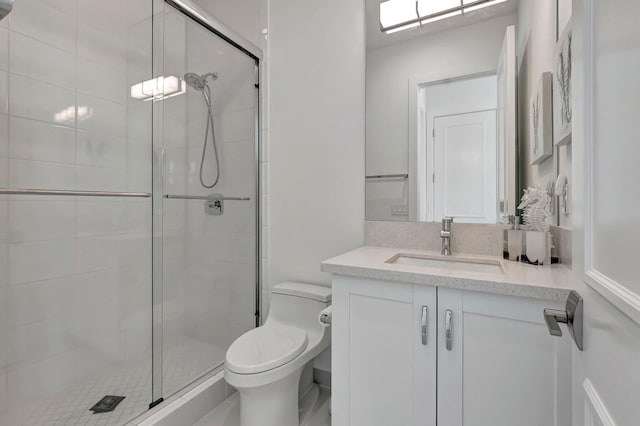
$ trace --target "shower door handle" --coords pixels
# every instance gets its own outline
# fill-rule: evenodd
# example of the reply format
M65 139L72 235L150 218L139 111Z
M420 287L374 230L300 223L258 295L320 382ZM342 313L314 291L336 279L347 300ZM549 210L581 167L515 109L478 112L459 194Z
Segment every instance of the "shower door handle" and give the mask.
M218 200L223 201L250 201L250 197L227 197L221 196L223 197L214 197L206 198L207 200L214 201Z
M165 194L163 197L167 199L175 199L192 200L223 201L249 201L252 199L249 197L227 197L221 194L199 195L183 195L169 194Z
M0 195L27 195L50 196L74 196L97 197L111 197L118 198L116 197L133 198L151 198L153 194L144 192L127 192L105 191L66 190L46 189L32 189L28 188L18 189L0 188Z

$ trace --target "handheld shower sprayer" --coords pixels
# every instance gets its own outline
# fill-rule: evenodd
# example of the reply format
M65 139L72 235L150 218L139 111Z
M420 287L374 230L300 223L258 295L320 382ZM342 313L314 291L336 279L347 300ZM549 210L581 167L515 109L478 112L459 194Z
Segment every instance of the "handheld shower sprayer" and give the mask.
M218 77L218 73L212 72L201 75L189 72L184 75L183 79L188 86L194 89L202 92L207 110L207 121L204 138L199 174L200 183L205 188L210 189L216 186L220 177L220 164L215 134L215 129L211 96L211 90L208 81L209 76L214 82ZM203 172L209 134L210 132L213 146L216 165L216 178L212 184L208 184L204 182Z
M201 75L195 73L189 72L184 75L183 78L187 85L197 90L204 90L208 83L207 79L210 77L215 81L218 77L217 73L213 72Z
M15 0L0 0L0 20L4 19L7 16L11 13L13 7L14 1Z

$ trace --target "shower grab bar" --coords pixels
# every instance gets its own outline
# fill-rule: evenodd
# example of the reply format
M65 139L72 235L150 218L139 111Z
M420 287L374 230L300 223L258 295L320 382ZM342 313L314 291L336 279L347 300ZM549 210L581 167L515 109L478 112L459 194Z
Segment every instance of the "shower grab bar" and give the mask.
M185 195L165 194L163 198L172 199L195 200L205 200L214 201L218 200L227 201L249 201L251 197L225 197L220 194L202 195L203 196L195 195Z
M387 175L374 175L366 176L366 179L390 179L395 178L406 179L408 178L408 174L389 174Z
M76 196L99 197L114 197L137 198L151 198L153 194L145 192L124 192L102 191L63 190L39 189L16 189L0 188L0 195L33 195L56 196Z

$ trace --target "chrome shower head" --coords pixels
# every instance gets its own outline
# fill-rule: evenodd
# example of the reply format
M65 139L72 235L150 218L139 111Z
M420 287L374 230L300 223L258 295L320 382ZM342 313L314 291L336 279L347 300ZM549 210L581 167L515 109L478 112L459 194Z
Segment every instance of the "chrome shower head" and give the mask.
M197 90L203 90L205 86L206 82L206 80L204 79L199 75L195 73L186 73L184 76L184 81L191 87Z
M191 87L197 90L203 90L207 85L207 78L211 76L213 80L217 80L217 73L211 72L213 73L208 73L201 76L195 73L189 72L183 76L184 81Z
M13 4L14 4L14 0L0 0L0 20L4 19L12 10Z

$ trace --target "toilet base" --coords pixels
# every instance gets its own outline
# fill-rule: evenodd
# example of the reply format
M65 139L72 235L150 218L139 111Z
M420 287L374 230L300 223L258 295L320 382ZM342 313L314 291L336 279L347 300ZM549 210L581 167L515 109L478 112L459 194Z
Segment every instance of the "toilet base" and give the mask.
M320 391L318 384L313 383L303 397L300 398L298 403L299 411L299 419L300 425L304 425L308 421L314 410L319 399Z
M299 384L302 368L270 385L246 388L237 388L240 398L240 412L241 426L299 426L299 412L298 395Z

